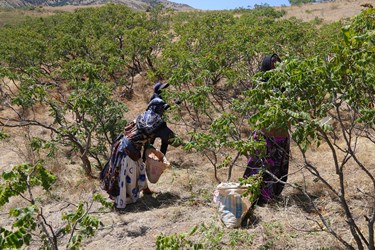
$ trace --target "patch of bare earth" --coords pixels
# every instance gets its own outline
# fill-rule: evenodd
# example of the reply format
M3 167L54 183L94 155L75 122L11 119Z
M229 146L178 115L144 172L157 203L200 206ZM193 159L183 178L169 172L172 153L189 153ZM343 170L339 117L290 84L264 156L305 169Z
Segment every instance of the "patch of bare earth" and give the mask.
M137 203L128 205L125 211L121 213L110 211L95 214L104 223L95 236L83 242L83 249L155 249L156 237L161 234L179 234L188 232L194 227L202 223L222 228L225 232L226 237L235 230L225 228L221 222L212 201L213 193L217 184L213 174L213 168L204 157L196 153L188 153L179 148L170 147L167 156L172 165L161 177L158 183L149 185L155 194L141 197ZM280 199L262 207L256 207L250 225L239 230L252 235L251 249L259 249L263 247L270 249L317 249L328 247L335 249L344 249L337 241L328 234L319 230L318 217L305 198L290 186L286 186ZM73 155L67 158L63 151L59 157L47 165L59 178L50 196L45 196L40 190L36 193L41 199L45 214L54 228L62 227L61 213L75 208L73 204L90 199L95 191L107 196L99 187L99 180L86 177L81 169L79 157ZM302 161L296 146L292 144L291 149L290 174L288 182L293 183L306 184L319 202L319 207L323 215L327 216L344 237L350 240L351 236L342 220L343 214L331 194L323 189L321 184L301 169ZM336 1L338 2L302 6L304 7L281 7L287 9L287 17L294 16L308 20L316 17L323 18L328 21L352 16L360 12L360 3L373 1ZM0 173L12 166L32 159L32 153L27 146L27 137L31 135L47 136L43 130L35 129L31 131L9 131L13 139L1 142ZM135 87L132 99L121 97L130 110L125 115L128 121L144 110L152 91L152 85L140 75L135 78ZM319 167L320 172L335 184L336 178L331 157L325 146L309 152L309 156ZM358 215L365 213L363 204L356 204L360 195L355 190L369 188L364 181L364 177L357 174L357 170L354 166L348 169L348 182L352 186L348 195L352 202L353 206L358 205ZM361 158L371 171L375 171L375 150L374 145L362 143L359 149ZM20 199L14 199L0 211L1 217L0 225L9 225L9 221L4 220L8 208L22 205ZM231 181L236 181L242 174L246 165L246 158L235 168ZM238 241L237 247L230 246L228 239L222 247L230 249L246 249L246 245ZM185 134L184 128L170 124L171 129L178 134ZM27 249L38 249L40 242L35 242ZM47 114L41 109L37 114L42 118Z
M344 18L349 18L359 14L364 7L360 5L367 4L371 4L375 7L375 0L337 0L333 2L328 2L316 4L306 4L298 6L290 6L276 7L276 9L281 10L285 10L286 14L283 18L287 19L293 17L306 21L310 21L316 18L323 19L324 22L332 22L337 21Z

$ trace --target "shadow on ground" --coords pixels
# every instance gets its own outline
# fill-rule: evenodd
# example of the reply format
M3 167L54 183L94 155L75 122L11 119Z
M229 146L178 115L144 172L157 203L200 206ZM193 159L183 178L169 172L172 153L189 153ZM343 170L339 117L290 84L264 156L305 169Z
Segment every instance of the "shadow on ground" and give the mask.
M302 209L307 213L314 213L315 211L314 207L312 203L313 202L317 199L318 199L320 194L315 194L311 195L308 197L304 194L299 192L297 193L293 193L287 197L289 198L283 202L287 203L286 206L296 205L297 206Z
M163 208L179 203L180 199L178 195L170 193L171 192L167 192L165 193L155 193L151 195L146 195L142 197L135 203L127 205L125 209L124 208L124 212L142 212L150 210L157 208Z

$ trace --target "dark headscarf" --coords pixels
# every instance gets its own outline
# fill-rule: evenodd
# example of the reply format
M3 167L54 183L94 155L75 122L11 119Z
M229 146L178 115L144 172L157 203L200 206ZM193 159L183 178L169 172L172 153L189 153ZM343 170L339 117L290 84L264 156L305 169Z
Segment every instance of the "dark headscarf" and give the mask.
M150 101L154 99L154 98L158 98L162 99L162 89L164 89L168 87L169 85L168 83L164 84L159 82L154 85L154 92L150 99Z
M272 69L274 69L274 64L271 62L281 62L281 60L278 55L274 53L270 56L266 56L263 60L261 66L260 71L264 72L268 71Z
M270 56L265 57L262 62L261 69L259 69L263 72L265 72L271 70L275 68L275 63L277 62L281 62L281 60L278 55L274 53ZM280 87L279 89L282 93L285 91L285 87ZM268 78L264 78L260 80L264 82L268 81Z
M170 106L162 99L157 97L150 101L146 110L151 110L160 115L162 115L166 109L167 110Z
M164 84L159 82L155 84L154 87L154 93L160 94L162 89L166 88L170 85L168 83Z

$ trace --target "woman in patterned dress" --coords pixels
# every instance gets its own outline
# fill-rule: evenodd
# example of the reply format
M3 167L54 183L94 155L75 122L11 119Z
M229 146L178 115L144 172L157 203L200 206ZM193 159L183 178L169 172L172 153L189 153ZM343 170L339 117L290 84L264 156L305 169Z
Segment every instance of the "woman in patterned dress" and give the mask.
M247 166L243 176L245 178L260 173L262 173L263 180L260 191L260 196L258 200L258 204L266 202L280 195L283 189L288 176L290 145L290 139L287 126L286 128L276 128L269 130L263 129L259 131L254 131L252 135L255 140L264 140L266 144L266 154L261 156L259 152L254 155L249 157ZM264 72L275 68L275 63L281 61L277 54L273 54L264 58L260 70ZM263 79L263 81L267 81L269 79Z
M154 98L149 104L147 110L126 126L123 134L118 137L112 145L111 154L110 158L100 176L101 180L101 188L106 191L114 201L115 209L124 209L128 203L135 203L140 196L140 191L147 193L151 193L148 187L147 182L145 165L142 158L142 148L149 144L149 141L156 137L161 137L170 136L162 132L166 130L166 124L162 118L163 113L170 106L159 98ZM168 141L168 138L162 138L163 141Z

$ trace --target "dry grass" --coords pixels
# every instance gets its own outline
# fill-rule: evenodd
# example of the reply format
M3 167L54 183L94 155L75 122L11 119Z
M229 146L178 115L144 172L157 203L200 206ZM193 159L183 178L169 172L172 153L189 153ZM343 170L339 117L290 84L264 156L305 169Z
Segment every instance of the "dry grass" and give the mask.
M97 214L104 224L94 237L84 242L84 249L154 249L157 235L189 232L191 228L202 223L219 227L225 232L227 244L234 230L223 228L212 200L212 194L217 184L213 175L212 167L201 155L194 153L187 153L178 148L171 147L167 156L172 165L172 169L165 171L157 184L150 184L151 189L157 192L153 195L143 197L135 204L129 205L124 213L109 212ZM222 246L231 249L245 249L247 244L251 243L252 249L342 249L341 245L330 235L319 230L319 224L312 220L317 220L317 215L304 197L288 185L278 201L255 209L251 225L238 231L252 237L245 245L238 243L238 247ZM55 227L61 226L61 211L72 209L71 203L89 199L94 191L106 195L99 187L99 180L85 177L79 164L79 160L75 155L69 159L62 157L48 163L49 168L58 175L59 180L52 192L52 197L42 198L45 213ZM340 232L342 236L350 240L350 233L345 229L342 212L331 193L323 189L323 185L300 169L302 159L296 146L292 144L292 158L290 164L290 183L306 184L315 196L321 213L330 218L332 223ZM370 1L339 1L341 2L310 5L299 7L279 7L287 10L287 17L295 16L307 20L322 18L328 22L355 15L361 10L360 3ZM27 147L27 135L47 136L41 129L31 131L10 131L13 140L1 142L0 168L1 172L15 165L30 159L31 152ZM129 121L144 110L152 90L152 85L140 75L135 78L134 96L132 100L122 99L130 109L126 116ZM370 189L353 164L348 170L348 184L352 185L348 196L353 206L357 206L357 214L362 216L365 211L364 204L360 204L361 198L356 189ZM316 164L326 178L334 184L336 179L330 155L325 145L309 153L310 160ZM359 149L360 157L374 174L375 149L373 144L362 143ZM234 169L232 181L236 181L243 173L247 159L242 159L242 166ZM20 205L20 200L14 199L0 213L4 213L8 207ZM186 132L182 128L170 125L177 134ZM40 110L36 113L42 118L46 113ZM38 249L36 243L28 249ZM7 222L1 219L0 226Z
M104 224L103 228L99 230L96 236L84 242L84 249L116 249L120 246L124 249L155 249L156 237L161 234L187 233L195 226L202 224L219 228L224 231L227 242L232 239L234 230L223 228L212 200L212 194L217 184L213 175L212 167L201 155L194 153L187 153L178 148L170 147L167 157L172 164L172 169L165 171L158 183L149 185L157 194L143 197L135 204L129 205L124 213L109 212L97 214ZM330 235L319 230L319 223L314 222L318 217L304 196L288 185L279 200L262 207L256 207L251 225L238 231L245 237L249 237L247 244L251 244L252 249L318 249L322 248L341 249L341 245ZM42 201L45 213L56 227L63 225L60 218L61 211L71 210L78 201L89 200L93 192L99 192L106 195L99 187L99 181L85 176L79 164L79 159L73 156L70 160L60 156L58 161L48 163L49 168L58 175L59 180L52 193L52 197L44 197ZM290 164L290 183L306 184L316 200L320 212L330 220L345 238L350 239L350 234L345 228L342 211L335 200L335 197L305 171L300 169L302 160L295 145L291 144L292 158ZM2 143L2 168L26 161L30 151L26 146L28 134L43 136L42 130L12 132L14 140ZM123 99L130 111L126 113L127 119L133 119L135 115L144 110L153 86L138 75L133 100ZM363 197L354 190L359 188L365 190L369 188L354 166L348 169L348 182L352 186L348 194L351 204L357 207L356 215L362 216L366 211L362 203ZM336 183L336 178L331 158L326 145L309 152L309 158L314 165L315 163L329 182ZM359 150L361 158L373 172L375 168L373 161L375 154L374 145L361 143ZM243 173L246 162L244 158L240 167L234 169L232 181L236 181ZM3 211L12 206L19 206L21 201L15 198ZM170 125L176 133L184 133L182 128ZM45 113L41 109L37 114L42 118ZM39 244L35 243L30 249L36 249ZM238 249L229 245L228 249ZM37 190L37 195L42 193ZM226 174L224 169L221 173Z
M64 12L72 12L76 10L76 9L85 8L99 7L103 5L75 6L67 5L69 6L56 7L40 6L36 7L20 8L16 9L10 8L4 8L0 7L0 27L7 25L14 25L25 22L30 17L43 17L53 15L57 13Z
M360 13L363 8L360 4L371 3L374 5L375 1L373 0L337 0L334 2L330 2L315 4L307 4L299 6L278 7L275 9L281 9L286 11L286 15L283 17L287 19L293 17L306 21L310 21L316 19L316 18L321 19L325 22L332 22L337 21L344 18L349 18L354 16Z
M0 27L7 25L14 25L25 22L25 20L26 22L28 17L32 17L47 16L52 15L56 13L56 10L47 10L41 7L38 7L26 9L19 9L1 8L0 6Z

